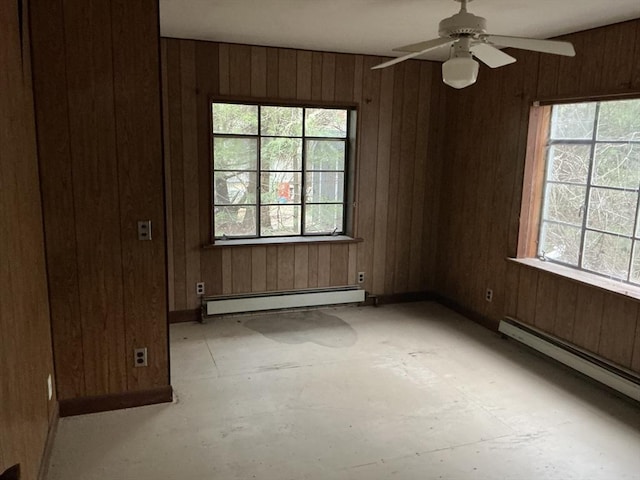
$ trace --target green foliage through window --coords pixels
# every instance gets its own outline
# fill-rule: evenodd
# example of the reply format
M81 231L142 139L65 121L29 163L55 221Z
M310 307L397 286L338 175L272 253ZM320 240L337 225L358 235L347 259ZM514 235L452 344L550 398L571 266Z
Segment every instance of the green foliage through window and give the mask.
M214 238L261 237L340 234L345 232L345 218L350 110L346 109L228 103L212 103Z
M544 259L602 275L625 282L640 284L640 100L622 100L616 101L580 103L553 106L547 150L546 175L537 255Z

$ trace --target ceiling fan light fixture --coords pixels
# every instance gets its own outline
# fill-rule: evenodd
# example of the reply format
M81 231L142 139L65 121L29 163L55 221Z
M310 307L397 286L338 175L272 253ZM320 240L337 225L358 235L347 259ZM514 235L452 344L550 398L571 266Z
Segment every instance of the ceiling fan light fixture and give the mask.
M445 84L457 89L461 89L469 86L475 83L477 79L479 68L479 63L470 56L457 56L459 57L454 57L443 63L442 68L442 77Z

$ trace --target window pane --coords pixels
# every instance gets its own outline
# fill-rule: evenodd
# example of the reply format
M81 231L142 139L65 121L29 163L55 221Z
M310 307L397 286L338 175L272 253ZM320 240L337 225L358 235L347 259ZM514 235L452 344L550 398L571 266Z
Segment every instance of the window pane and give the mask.
M229 237L238 236L256 236L256 206L234 206L232 207L215 207L214 212L215 236L220 237L225 236Z
M588 212L587 226L591 228L619 234L632 235L636 215L637 193L612 190L601 188L591 188Z
M301 207L298 205L271 205L271 206L261 206L261 230L260 234L263 236L301 235Z
M326 205L307 205L305 212L305 233L342 233L343 227L343 204L328 204Z
M590 270L609 276L620 279L626 279L631 251L632 241L625 238L603 233L587 231L585 237L585 245L583 257L583 268Z
M626 100L618 101L602 102L600 107L599 116L599 121L597 137L600 140L640 140L640 100Z
M324 137L334 137L345 138L347 133L347 110L325 109L306 108L305 112L305 133L307 136Z
M547 220L553 220L578 225L582 224L583 207L586 194L586 187L563 184L548 184L545 193L545 197L543 218Z
M552 111L551 130L551 138L556 139L592 139L596 107L596 103L580 103L576 104L557 105L553 107Z
M573 265L578 265L578 261L580 249L581 229L576 227L561 225L553 223L543 222L538 254L548 259L554 260Z
M591 146L587 145L573 145L560 144L549 147L548 162L549 166L548 171L548 180L555 181L586 184L588 175L591 150Z
M261 138L261 170L302 170L302 140L293 138Z
M265 106L261 108L261 135L287 136L302 136L302 108L292 107Z
M261 202L264 204L283 204L300 203L301 197L301 181L302 175L298 172L263 172L261 175Z
M344 170L345 154L345 142L332 140L310 140L306 142L306 153L307 161L306 166L308 170Z
M632 145L608 144L605 143L596 145L595 157L594 178L593 183L598 185L637 189L640 184L640 145Z
M634 245L633 259L632 264L630 276L630 281L636 283L640 283L640 242L635 242Z
M344 173L340 172L312 172L306 174L306 201L311 203L342 202L344 191Z
M257 139L253 138L238 138L214 137L214 169L219 170L257 170Z
M212 123L214 133L256 135L258 132L258 107L255 105L243 105L219 103L212 104Z
M224 172L214 172L214 202L216 205L225 204L256 204L257 173L253 172L232 172L224 171Z

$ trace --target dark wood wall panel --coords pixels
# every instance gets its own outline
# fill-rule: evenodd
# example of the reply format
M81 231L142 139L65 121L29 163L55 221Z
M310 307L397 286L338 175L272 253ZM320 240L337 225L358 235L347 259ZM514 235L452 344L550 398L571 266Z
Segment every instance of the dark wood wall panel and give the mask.
M52 331L60 400L143 390L168 385L166 273L158 21L158 4L153 0L130 3L122 0L98 1L36 1L32 5L34 88L49 281L51 288ZM142 242L137 239L137 221L152 220L153 241ZM149 367L133 368L133 348L148 347ZM176 178L185 178L179 172L168 172ZM172 269L188 266L173 263ZM175 195L173 201L186 197Z
M165 159L170 178L167 186L169 231L170 310L196 309L200 304L195 292L196 281L205 281L207 295L295 289L355 284L357 271L365 271L365 288L372 293L386 294L425 290L432 286L435 255L440 164L436 144L441 133L437 125L444 114L443 87L438 80L439 66L426 62L408 62L393 69L371 71L371 67L383 60L376 57L172 39L162 39L165 113L165 132L170 150ZM365 241L357 244L236 247L203 249L211 236L210 125L208 100L212 95L262 99L355 103L359 105L358 119L356 197L354 234Z
M444 138L436 271L436 290L446 298L497 323L505 315L513 316L624 366L638 371L638 302L526 267L506 262L506 258L516 256L530 106L537 100L552 100L558 98L576 98L612 94L640 94L640 84L638 54L640 47L640 19L567 36L576 45L577 55L574 59L514 50L513 55L519 60L515 64L495 70L481 68L478 84L460 91L447 90L447 132ZM494 291L492 303L484 300L487 287Z
M19 24L17 2L4 2L0 12L0 63L2 70L0 77L0 199L0 330L0 440L0 472L17 463L21 464L22 480L33 480L37 478L50 423L56 407L56 396L50 402L47 397L47 377L54 374L50 326L38 164L37 160L30 59L29 28L25 15L23 25ZM28 13L29 3L23 2L24 13Z

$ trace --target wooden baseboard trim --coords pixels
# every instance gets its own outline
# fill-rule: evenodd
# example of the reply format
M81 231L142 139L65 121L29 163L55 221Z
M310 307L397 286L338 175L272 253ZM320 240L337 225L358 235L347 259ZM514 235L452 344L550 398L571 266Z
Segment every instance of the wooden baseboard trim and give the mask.
M50 418L47 436L41 460L39 471L37 478L39 480L45 480L48 473L51 455L55 438L57 431L59 419L59 403L55 402L54 408Z
M172 402L173 388L169 385L154 389L97 396L60 400L60 416L63 417L129 408L160 403Z
M168 314L170 324L178 323L195 322L193 321L200 322L201 318L202 313L200 308L192 310L187 310L173 311Z
M433 293L425 291L419 292L411 292L394 294L384 295L367 295L366 299L363 305L371 306L371 305L375 306L387 304L402 303L424 301L432 301L436 299Z
M494 320L478 313L466 307L461 305L455 301L441 295L435 294L435 299L437 302L450 309L489 329L497 332L499 327L499 320Z

